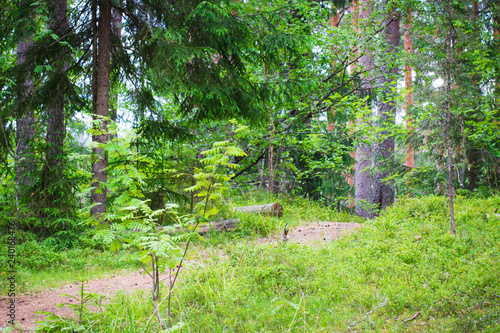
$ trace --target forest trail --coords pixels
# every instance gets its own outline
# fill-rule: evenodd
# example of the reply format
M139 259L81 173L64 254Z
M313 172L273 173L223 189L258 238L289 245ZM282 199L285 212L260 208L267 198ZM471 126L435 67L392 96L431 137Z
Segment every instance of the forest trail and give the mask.
M36 331L36 322L46 317L42 314L37 314L36 311L50 312L64 317L73 315L73 310L66 306L58 309L57 305L62 303L77 304L77 299L60 295L67 294L78 297L80 293L82 281L57 288L49 289L34 293L22 294L16 300L16 318L24 332ZM288 242L307 245L313 245L332 241L353 230L360 228L362 224L352 222L348 223L330 222L315 222L314 224L298 226L290 230L287 236ZM129 273L125 275L114 275L85 282L84 291L103 295L107 301L119 291L132 292L136 290L146 290L151 288L151 278L144 273L140 272ZM0 299L0 328L7 328L7 306L10 299L2 295ZM260 244L283 242L282 234L258 239L254 242ZM194 259L186 260L186 266L197 261L196 257L206 256L202 253L197 253ZM160 280L168 281L168 275L161 275ZM178 276L183 278L182 273Z

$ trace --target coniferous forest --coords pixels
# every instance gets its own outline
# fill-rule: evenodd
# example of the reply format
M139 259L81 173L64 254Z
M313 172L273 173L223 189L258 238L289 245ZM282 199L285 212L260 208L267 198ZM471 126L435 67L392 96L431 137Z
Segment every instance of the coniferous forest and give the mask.
M87 332L500 332L500 19L500 2L491 0L191 0L0 0L0 331ZM148 281L146 288L119 287L107 294L91 283L109 278L113 284L134 274ZM57 298L61 287L75 285L76 294L49 301L42 291L53 290Z

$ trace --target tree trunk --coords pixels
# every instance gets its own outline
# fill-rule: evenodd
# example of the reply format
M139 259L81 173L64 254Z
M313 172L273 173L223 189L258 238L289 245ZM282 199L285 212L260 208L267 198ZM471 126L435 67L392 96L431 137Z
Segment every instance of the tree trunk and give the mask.
M92 181L91 203L96 204L91 210L91 215L102 222L101 214L106 213L107 195L107 174L108 158L104 148L108 140L108 135L107 120L109 116L110 69L111 28L111 5L110 0L103 0L99 2L99 22L97 32L98 45L97 52L97 60L95 73L96 77L95 84L94 110L93 121L94 119L93 129L94 133L91 139L98 145L93 148Z
M405 102L406 120L406 124L407 130L412 131L412 118L410 114L410 109L413 105L414 101L413 96L413 90L412 73L413 69L408 60L406 61L405 68L405 83L406 95ZM410 32L412 28L412 14L409 8L407 19L406 30L404 34L404 47L406 54L408 58L412 55L413 51L412 44L412 40ZM406 150L406 154L405 165L409 168L414 168L414 150L412 146L407 144Z
M389 130L394 125L396 109L393 90L396 85L396 77L398 73L398 67L391 63L386 63L381 65L381 77L378 84L381 88L378 105L376 126L380 128L377 132L378 139L374 154L373 192L372 199L372 204L378 209L382 209L388 206L394 202L394 182L388 178L391 176L390 168L394 160L394 150L395 144L394 137L389 136ZM384 35L389 45L388 52L389 57L397 51L401 35L399 29L400 27L398 13L393 9L388 13L387 22L384 31Z
M33 90L33 81L30 76L33 69L29 68L21 79L21 89L18 100L19 115L16 119L16 149L15 153L16 163L16 186L18 190L18 196L21 200L26 196L26 192L34 185L36 166L34 158L34 154L32 144L34 140L35 132L34 126L35 122L34 113L29 101ZM17 48L17 65L25 65L27 52L33 43L31 37L26 40L19 41Z
M447 167L448 171L447 180L447 193L449 201L450 222L452 234L455 236L456 232L455 227L454 204L453 200L454 194L454 188L452 180L452 150L451 141L449 135L451 116L451 72L452 50L452 35L453 27L451 15L451 2L448 0L448 19L449 27L447 45L447 75L446 98L446 113L444 133L444 137L447 149Z
M469 155L469 162L470 166L469 171L469 190L473 192L476 187L477 177L477 173L476 168L478 157L480 153L474 146L472 146Z
M46 161L49 174L49 179L53 181L54 177L60 178L60 172L63 167L63 148L66 131L64 109L65 103L64 86L66 82L64 79L67 65L63 59L56 66L58 83L53 93L52 103L51 107L47 110L48 114L47 133L46 139L47 143ZM54 0L54 17L50 23L51 30L57 35L59 39L64 39L68 31L67 8L67 0Z
M278 217L281 217L283 214L283 207L278 203L272 203L270 204L265 204L261 205L249 206L236 207L234 208L235 212L255 213L257 214L270 215Z
M371 163L370 158L372 153L371 148L368 144L359 144L356 148L356 159L354 180L355 188L355 211L358 216L365 218L373 218L370 206L371 190Z
M371 159L372 149L370 144L361 142L356 147L355 159L356 158L354 178L355 194L355 211L358 216L370 219L373 215L369 206L370 204L372 183L371 176ZM359 52L363 52L359 59L359 65L361 73L361 81L360 96L371 94L372 87L373 72L373 56L368 49L360 50L358 45L358 50L353 53L356 58L359 56ZM370 16L372 12L372 4L370 0L366 0L360 7L356 0L353 4L353 10L355 11L353 24L359 35L361 33L359 25L360 19L367 20ZM363 129L367 125L367 120L362 117L356 120L357 127ZM360 134L364 137L359 141L364 141L366 138L364 134ZM359 69L356 64L353 69Z

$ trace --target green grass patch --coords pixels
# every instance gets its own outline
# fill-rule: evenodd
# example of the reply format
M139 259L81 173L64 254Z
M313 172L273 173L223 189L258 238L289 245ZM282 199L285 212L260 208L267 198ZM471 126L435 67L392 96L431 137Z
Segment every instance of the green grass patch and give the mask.
M16 272L17 291L22 293L60 286L69 283L74 282L81 278L88 279L139 267L137 260L132 259L131 253L127 251L115 252L103 248L94 242L88 234L79 238L76 247L70 248L63 248L54 245L49 242L39 242L32 237L16 246ZM7 267L8 257L8 248L4 243L0 248L0 267ZM7 279L0 279L0 295L7 294Z
M500 332L500 220L493 212L500 204L500 198L478 199L456 198L457 237L451 236L445 197L401 200L375 220L366 222L362 229L332 243L315 246L292 244L283 245L251 244L247 241L226 243L223 249L228 259L216 255L191 266L182 276L173 295L172 324L183 322L183 332L346 332L403 332L410 331L433 332ZM134 323L134 330L124 327L123 332L144 332L158 329L157 323L151 325L151 301L147 293L118 296L106 310L106 314L83 324L91 332L97 332L105 327L117 327L113 319L125 311L129 311L122 324ZM302 212L293 216L320 216L322 221L321 209L312 206L312 215ZM160 306L163 316L167 313L166 300Z
M227 219L238 218L241 222L237 229L228 233L210 232L204 239L208 245L232 244L236 242L254 237L264 237L269 235L282 233L286 223L291 228L301 225L306 225L320 221L339 222L357 222L362 223L364 219L345 213L340 213L332 208L305 198L280 194L278 195L266 192L258 191L251 191L244 194L240 193L232 198L225 204L225 208L221 208L221 213L218 218L223 218ZM248 213L236 213L232 212L231 207L235 207L259 205L275 202L281 203L283 210L283 216L279 218L265 215Z
M500 324L500 221L492 212L500 203L500 199L474 200L459 198L456 203L458 237L451 236L445 198L430 197L425 199L401 201L377 219L366 223L360 231L330 244L314 247L291 244L280 247L265 245L248 246L242 243L225 250L230 259L215 266L205 266L184 279L176 293L176 319L189 318L187 325L193 331L199 331L206 327L212 332L231 331L239 332L250 331L280 332L285 331L345 331L349 328L354 331L403 331L413 326L418 330L442 332L446 331L469 332L481 331L498 332Z

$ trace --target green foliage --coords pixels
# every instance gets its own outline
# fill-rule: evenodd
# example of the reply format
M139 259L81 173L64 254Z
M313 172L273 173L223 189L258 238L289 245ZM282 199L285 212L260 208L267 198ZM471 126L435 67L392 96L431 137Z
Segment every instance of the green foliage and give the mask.
M313 247L289 244L284 248L261 245L248 246L243 243L226 249L229 260L220 260L200 269L183 282L179 291L179 310L183 318L197 318L186 323L194 330L211 326L215 332L231 327L243 331L281 331L291 329L295 331L341 331L348 328L364 331L380 331L384 329L403 331L423 325L430 331L472 331L479 330L493 332L499 328L498 285L499 260L499 218L485 216L485 212L492 212L500 203L498 198L484 200L457 198L457 238L452 237L448 231L446 203L443 197L431 197L418 200L403 200L372 222L366 223L360 231L328 245ZM420 310L422 315L414 321L404 321Z
M220 211L214 204L223 200L223 195L229 188L229 182L234 175L228 172L238 167L238 164L231 162L231 158L246 156L246 153L241 149L229 143L228 141L214 143L212 148L201 153L206 156L200 161L204 165L203 169L199 168L195 169L194 177L196 180L196 184L185 189L188 192L196 192L195 196L203 199L197 204L197 209L200 216L207 218L216 214Z
M101 315L100 313L103 309L102 305L103 295L85 292L85 285L86 281L81 281L80 292L78 296L66 294L61 295L67 297L75 301L74 303L70 301L70 303L62 303L57 306L60 308L67 306L77 315L76 321L69 320L67 319L45 311L40 311L38 312L47 315L46 320L42 322L42 324L37 331L50 333L48 332L74 331L78 332L79 331L85 330L85 326L81 325L85 322L95 322ZM90 310L89 305L98 308L96 312Z
M448 229L446 199L442 197L430 197L419 199L404 199L384 212L382 216L365 224L361 230L332 243L316 246L289 244L285 247L242 242L227 246L224 251L228 258L220 257L217 248L205 264L192 266L190 275L183 278L176 293L174 320L182 320L188 329L219 332L224 330L277 332L286 331L342 331L348 329L369 332L388 330L400 332L416 329L430 331L476 331L495 332L500 328L499 287L500 220L492 212L500 203L500 198L480 199L457 198L457 238L450 235ZM151 313L151 305L145 302L146 295L135 294L128 296L119 296L105 309L108 319L100 321L99 325L117 325L113 319L120 314L133 312L132 316L144 324L142 313Z

